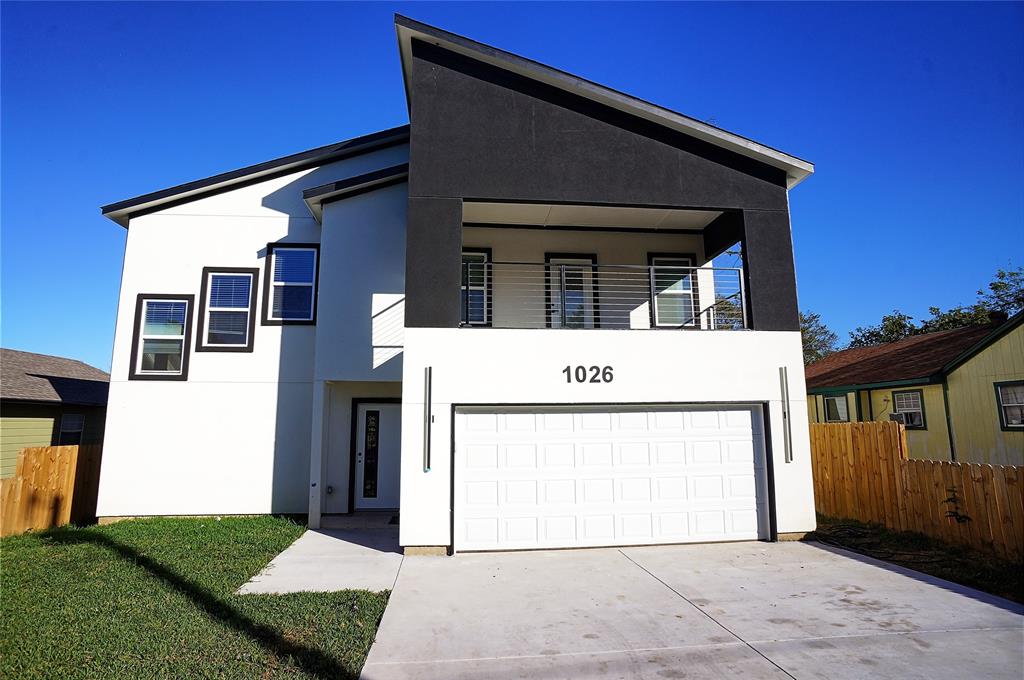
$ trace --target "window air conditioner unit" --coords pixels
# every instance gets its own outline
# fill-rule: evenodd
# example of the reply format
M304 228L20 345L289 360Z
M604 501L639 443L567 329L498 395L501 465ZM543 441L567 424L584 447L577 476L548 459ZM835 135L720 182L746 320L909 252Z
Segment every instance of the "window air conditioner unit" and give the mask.
M889 416L889 420L893 422L897 422L902 424L906 424L905 415L902 413L890 413Z

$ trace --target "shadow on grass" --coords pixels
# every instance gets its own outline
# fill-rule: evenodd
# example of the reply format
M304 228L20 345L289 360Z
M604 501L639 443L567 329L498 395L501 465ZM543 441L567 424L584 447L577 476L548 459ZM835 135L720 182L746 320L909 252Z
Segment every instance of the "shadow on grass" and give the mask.
M90 532L56 529L44 533L43 537L51 543L63 545L90 544L97 545L130 562L143 568L189 599L210 617L230 627L254 641L270 654L280 658L291 658L306 673L314 677L352 679L357 678L335 658L321 651L286 639L273 627L254 621L231 605L225 598L221 597L132 548L101 534Z

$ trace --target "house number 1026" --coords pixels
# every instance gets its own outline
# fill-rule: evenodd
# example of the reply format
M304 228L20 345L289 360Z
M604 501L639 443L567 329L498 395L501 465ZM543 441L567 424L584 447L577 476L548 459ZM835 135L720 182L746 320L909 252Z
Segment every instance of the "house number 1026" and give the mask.
M577 382L578 383L609 383L613 381L613 367L609 366L600 367L598 366L588 366L579 365L574 367L568 365L561 371L565 374L567 383Z

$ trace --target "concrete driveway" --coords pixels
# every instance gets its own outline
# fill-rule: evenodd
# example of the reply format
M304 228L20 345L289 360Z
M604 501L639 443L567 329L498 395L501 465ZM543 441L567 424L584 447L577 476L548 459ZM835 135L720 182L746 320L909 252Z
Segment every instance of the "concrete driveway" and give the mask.
M1021 678L1024 670L1024 607L944 582L816 544L794 543L734 543L726 544L459 555L453 558L409 557L404 560L391 599L361 677L367 680L391 680L401 678L823 678L834 680L849 678Z

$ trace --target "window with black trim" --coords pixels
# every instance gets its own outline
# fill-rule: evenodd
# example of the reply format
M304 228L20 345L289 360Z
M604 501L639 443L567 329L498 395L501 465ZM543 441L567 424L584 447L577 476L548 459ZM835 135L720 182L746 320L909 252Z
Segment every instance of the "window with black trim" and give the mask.
M58 445L80 445L82 441L82 437L84 430L85 416L81 414L76 414L66 413L61 416L59 433L58 438Z
M191 336L191 316L195 295L140 294L137 298L129 379L142 380L186 380L188 372L189 347Z
M462 253L462 273L460 293L460 299L461 321L463 325L478 326L486 326L490 324L491 314L491 284L490 249L465 249Z
M263 318L263 325L315 325L319 258L319 244L268 244L265 272Z
M893 391L893 413L903 414L903 422L908 429L926 429L925 413L922 390L910 390L906 391Z
M825 418L826 422L849 422L848 405L846 395L837 395L833 396L824 396L824 402Z
M545 253L546 270L545 301L546 325L553 328L600 328L600 317L597 284L597 254L553 253Z
M196 351L223 352L253 352L256 302L256 285L259 269L249 268L208 267L203 269L201 289Z
M695 325L697 320L696 277L692 269L695 265L695 258L689 254L649 253L648 258L653 286L651 318L652 326L659 328L676 328Z
M1008 381L1006 382L994 383L996 394L997 407L999 411L1000 425L1003 430L1024 430L1024 381Z

